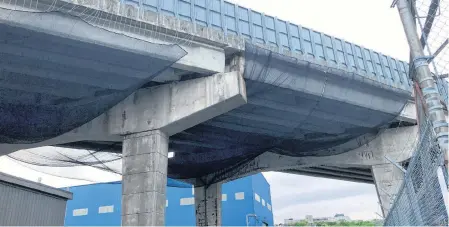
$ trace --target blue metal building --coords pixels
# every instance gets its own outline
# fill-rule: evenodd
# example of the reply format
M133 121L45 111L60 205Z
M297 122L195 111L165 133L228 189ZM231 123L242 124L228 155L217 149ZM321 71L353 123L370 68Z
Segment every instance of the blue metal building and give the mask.
M222 185L222 224L225 226L262 226L264 225L273 226L273 219L270 186L262 174L258 174L242 178ZM73 193L73 200L69 201L67 205L65 221L65 226L114 226L121 225L121 193L122 187L120 182L111 182L70 187L68 190ZM194 190L191 185L168 179L167 186L166 215L166 220L165 222L167 226L195 226Z

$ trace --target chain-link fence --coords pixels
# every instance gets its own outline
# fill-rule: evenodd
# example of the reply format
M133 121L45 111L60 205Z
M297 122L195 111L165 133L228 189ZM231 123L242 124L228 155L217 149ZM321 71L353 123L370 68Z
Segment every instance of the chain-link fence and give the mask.
M448 92L447 79L449 71L449 0L416 0L414 5L411 5L417 19L417 28L421 38L421 43L424 49L424 53L430 57L430 69L434 75L440 93L447 106L448 99Z
M407 168L404 181L397 195L385 221L385 226L448 226L448 215L449 217L445 196L447 193L447 172L444 162L445 153L438 143L432 122L429 118L429 106L426 105L425 98L418 85L420 81L415 81L415 99L419 129L420 129L419 142L415 149L414 154ZM436 82L442 101L441 103L447 107L448 96L447 81L447 75L449 71L449 1L445 0L417 0L408 2L416 19L416 25L420 39L421 44L429 64L429 68ZM413 69L409 71L413 74Z
M448 226L448 216L445 204L442 186L438 177L438 169L443 167L444 161L444 155L437 143L431 122L426 118L425 111L425 107L419 89L415 89L416 101L418 112L418 118L423 120L419 122L420 132L420 139L406 172L404 182L399 191L392 207L385 221L385 226Z

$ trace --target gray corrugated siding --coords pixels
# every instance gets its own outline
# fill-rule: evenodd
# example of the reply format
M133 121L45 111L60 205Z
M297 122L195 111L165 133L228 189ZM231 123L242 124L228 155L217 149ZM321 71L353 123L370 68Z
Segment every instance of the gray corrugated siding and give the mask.
M0 226L9 225L19 225L23 226L28 225L42 225L63 226L64 222L66 203L65 199L38 192L2 182L0 182Z

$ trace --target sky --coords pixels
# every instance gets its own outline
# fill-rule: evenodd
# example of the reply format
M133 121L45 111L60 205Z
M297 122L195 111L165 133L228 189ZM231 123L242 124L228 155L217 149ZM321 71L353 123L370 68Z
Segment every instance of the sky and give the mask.
M233 0L238 4L266 14L276 16L280 19L289 21L360 45L383 53L399 59L408 61L409 51L397 10L390 8L392 0L256 0ZM343 213L354 219L368 219L379 218L375 213L381 213L374 185L279 173L269 172L264 174L271 186L272 200L275 222L280 223L287 218L303 218L309 214L317 217L332 216L336 213ZM51 172L57 175L67 176L76 171L76 176L91 181L84 181L62 178L31 170L29 166L18 163L3 156L0 160L0 171L26 178L35 181L41 178L42 183L57 187L85 184L95 182L120 180L119 176L110 173L106 173L87 167L46 169L45 167L30 167L43 172ZM37 149L55 149L47 147Z

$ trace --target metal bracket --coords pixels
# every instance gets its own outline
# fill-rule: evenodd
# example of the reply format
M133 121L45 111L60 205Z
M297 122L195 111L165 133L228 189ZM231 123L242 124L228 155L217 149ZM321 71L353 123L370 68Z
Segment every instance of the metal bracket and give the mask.
M422 66L428 66L429 62L431 62L434 58L434 56L423 56L419 57L415 57L412 61L411 67L410 67L413 71L409 73L409 78L413 80L413 78L415 74L416 69Z
M438 48L432 56L432 60L431 61L438 56L449 43L449 38L447 38ZM430 61L429 62L430 64Z
M386 159L392 164L399 169L405 174L406 172L406 170L396 162L392 160L386 156L384 156L385 158Z

